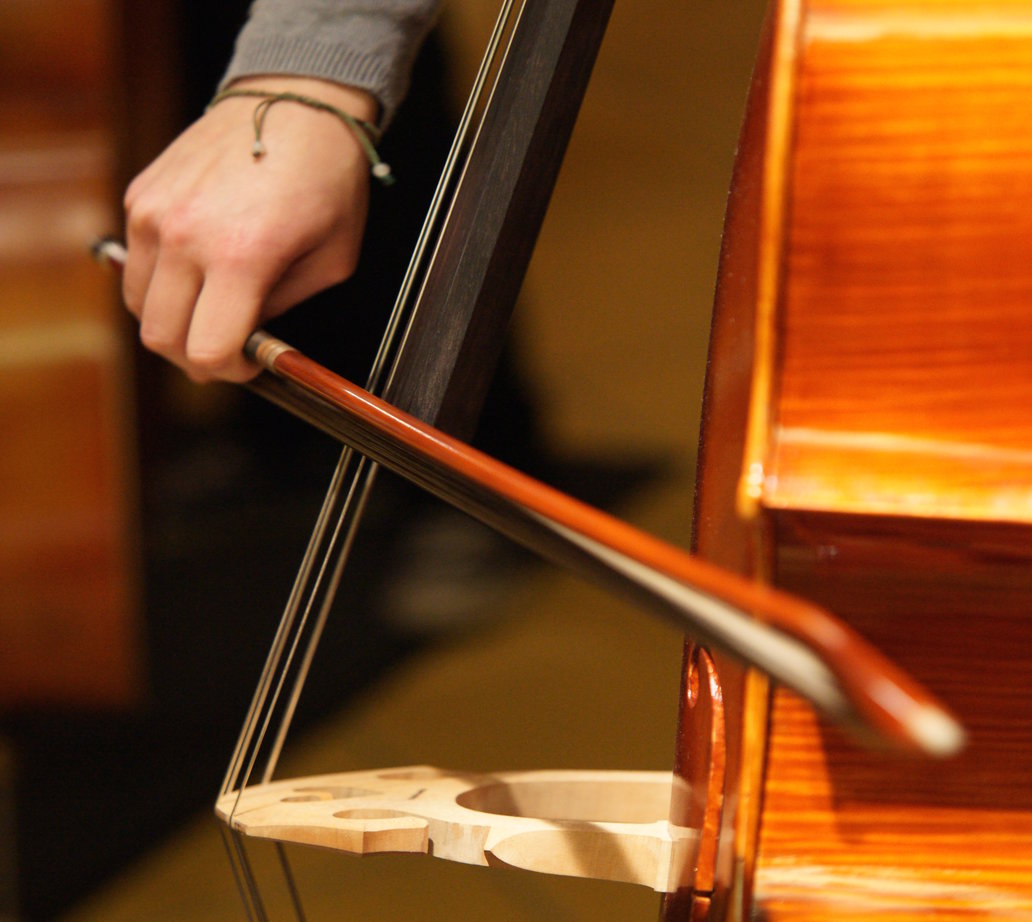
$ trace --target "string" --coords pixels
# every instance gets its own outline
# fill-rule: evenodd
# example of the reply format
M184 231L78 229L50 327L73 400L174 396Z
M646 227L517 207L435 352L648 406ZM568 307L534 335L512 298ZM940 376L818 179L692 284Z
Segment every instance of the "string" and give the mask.
M257 882L243 843L240 834L232 831L226 826L220 824L220 834L248 922L267 922L268 917L257 886Z
M300 896L300 892L287 857L285 847L282 842L275 842L275 848L296 918L301 922L305 922L306 918Z
M343 451L307 549L223 783L222 794L237 790L237 800L227 820L231 824L242 790L248 784L304 632L321 592L322 600L311 633L264 772L266 781L272 776L328 615L377 466L363 462L347 477L348 468L354 467L352 451ZM413 312L412 295L434 258L428 255L454 188L461 164L470 153L470 136L503 38L511 25L513 1L507 0L502 7L449 154L370 375L368 390L379 391L385 374L394 364ZM352 485L344 492L345 480Z

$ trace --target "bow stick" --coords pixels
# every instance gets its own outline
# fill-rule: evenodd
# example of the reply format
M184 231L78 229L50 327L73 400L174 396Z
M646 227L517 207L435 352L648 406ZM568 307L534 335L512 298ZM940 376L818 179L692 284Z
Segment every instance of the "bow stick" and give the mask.
M630 598L646 609L671 620L696 639L719 648L800 694L831 720L865 736L871 735L932 756L952 755L964 745L964 729L926 689L887 660L847 626L820 607L763 584L730 573L523 474L389 404L330 371L262 330L247 339L245 354L279 379L279 386L257 385L257 391L355 450L535 552ZM122 267L126 250L115 241L101 240L92 248L97 259Z

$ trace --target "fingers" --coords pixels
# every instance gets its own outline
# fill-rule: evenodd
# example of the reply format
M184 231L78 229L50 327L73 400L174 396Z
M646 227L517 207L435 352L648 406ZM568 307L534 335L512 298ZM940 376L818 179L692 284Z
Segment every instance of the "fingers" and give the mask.
M157 258L151 257L155 249L142 242L128 250L124 286L127 305L139 321L139 333L143 346L180 367L193 381L226 380L240 383L252 379L260 370L242 355L247 338L267 318L276 316L314 294L352 275L358 256L344 231L294 262L269 291L268 267L248 269L247 261L210 264L204 270L171 246L158 250ZM153 271L147 265L154 258Z
M181 135L130 185L125 197L128 254L122 286L127 307L139 320L143 345L178 365L196 380L222 379L243 382L258 372L241 354L246 339L262 320L276 316L311 295L351 275L357 261L368 204L368 161L341 121L301 105L278 107L264 128L276 151L256 162L251 156L253 100L231 98L211 109ZM320 83L316 89L331 99L346 89Z
M195 381L223 380L241 383L254 377L260 369L242 355L247 338L266 319L274 317L316 293L352 275L359 257L353 234L344 226L285 268L254 242L216 245L219 257L193 258L187 245L177 244L173 235L139 227L130 231L122 286L127 307L139 321L139 335L144 346L180 367Z
M140 322L139 331L140 338L145 347L187 370L189 363L186 353L186 344L194 307L203 284L203 275L192 264L172 253L165 253L159 257L147 285L143 303L135 313ZM127 259L126 270L133 266L133 258Z
M247 338L257 327L263 296L262 290L253 277L235 277L229 274L202 274L198 268L176 258L163 256L158 260L140 317L140 338L145 347L175 364L197 382L216 380L243 382L255 376L260 370L244 357L243 350Z
M214 259L196 248L197 233L180 218L164 213L161 220L152 217L145 196L137 203L127 194L129 213L126 262L123 272L123 293L127 308L139 320L139 335L143 346L178 366L197 382L219 379L239 382L250 379L259 371L241 354L247 337L256 328L267 288L272 283L266 272L258 271L254 259L234 255L228 246L224 256Z
M139 336L145 347L178 366L195 381L221 380L243 382L255 376L259 369L244 357L243 350L247 337L258 327L267 282L257 273L243 273L230 269L209 267L206 271L174 251L161 251L146 287L146 293L141 306L133 311L139 319ZM132 249L125 268L132 265Z
M184 356L188 373L197 381L216 379L243 383L257 375L260 369L244 357L243 349L247 339L258 326L264 295L264 286L258 284L254 276L228 272L208 273L196 302L185 340Z
M142 205L130 212L127 235L127 258L123 273L123 295L128 310L139 320L139 336L144 347L180 367L192 379L199 382L218 379L242 382L257 374L257 369L243 357L242 350L247 337L257 325L265 290L269 283L260 273L227 269L201 254L194 255L190 243L195 237L189 232L170 232L166 214L163 228Z

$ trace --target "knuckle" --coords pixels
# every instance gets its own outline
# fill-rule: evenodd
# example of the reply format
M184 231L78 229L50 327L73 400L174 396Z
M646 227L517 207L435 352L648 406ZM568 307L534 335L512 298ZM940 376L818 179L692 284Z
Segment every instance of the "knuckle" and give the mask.
M174 208L165 213L160 220L159 229L159 236L162 247L177 251L188 249L197 238L198 231L195 222L189 209L181 208Z
M158 226L160 221L161 207L152 196L145 194L134 185L130 185L123 199L126 215L127 225L130 231L150 235Z
M150 196L143 196L133 204L127 212L127 223L130 239L145 240L157 245L163 250L180 251L186 249L197 239L200 232L200 226L189 206L182 204L170 206L166 202L156 201Z
M142 177L138 176L128 184L123 195L122 204L125 211L130 212L134 210L136 206L141 193L142 181Z
M126 224L129 241L138 240L153 240L156 236L158 222L155 214L145 206L136 205L126 212Z
M359 263L359 253L356 247L348 245L341 246L337 245L331 249L327 248L321 255L320 259L313 263L307 279L311 287L316 290L328 287L349 279L357 270Z

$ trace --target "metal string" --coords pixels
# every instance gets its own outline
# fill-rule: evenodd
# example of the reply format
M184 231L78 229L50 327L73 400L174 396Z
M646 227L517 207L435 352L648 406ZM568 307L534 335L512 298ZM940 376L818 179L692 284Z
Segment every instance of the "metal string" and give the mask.
M291 869L283 843L276 842L275 847L293 909L298 922L305 922L306 918L295 878Z
M222 794L247 785L258 754L247 757L248 749L260 750L294 653L286 653L289 636L302 630L320 592L326 590L312 642L318 642L335 586L322 586L341 535L353 535L365 497L357 497L354 488L362 469L345 478L353 453L347 448L342 453L296 579L223 784ZM481 107L488 78L495 66L501 41L511 27L513 0L506 0L502 7L451 148L374 364L367 388L376 393L396 357L401 332L411 319L413 293L432 262L434 255L427 255L436 238L446 206L454 192L458 172L471 148L470 135ZM371 465L362 491L370 487L377 465ZM276 759L271 759L264 773L269 778L274 771ZM352 485L344 499L340 500L346 478ZM289 726L293 713L292 707L284 714L283 722ZM308 672L298 674L297 683L302 686ZM330 531L329 526L335 517L338 525ZM346 540L342 549L349 550L351 542ZM332 569L337 572L343 564L342 560ZM296 638L289 650L297 651ZM278 672L279 678L273 691L274 677ZM264 708L267 714L263 721L260 715ZM296 701L301 688L291 698ZM304 615L300 615L304 597Z
M252 869L239 833L231 831L228 826L220 824L221 837L248 922L269 922L257 885L256 877Z
M238 791L226 823L230 829L243 789L249 784L313 610L317 611L262 774L264 783L272 778L330 611L378 466L359 457L347 447L342 451L314 527L248 711L221 788L221 796ZM414 250L368 380L367 390L378 392L389 369L392 374L415 310L413 296L433 263L437 250L431 252L447 219L447 211L469 155L475 145L489 79L496 72L502 42L512 29L514 0L504 0ZM261 922L266 918L253 872L237 833L233 833L234 847L229 849L238 886L250 919ZM285 853L280 849L280 861L294 900L296 917L303 922L303 914Z

